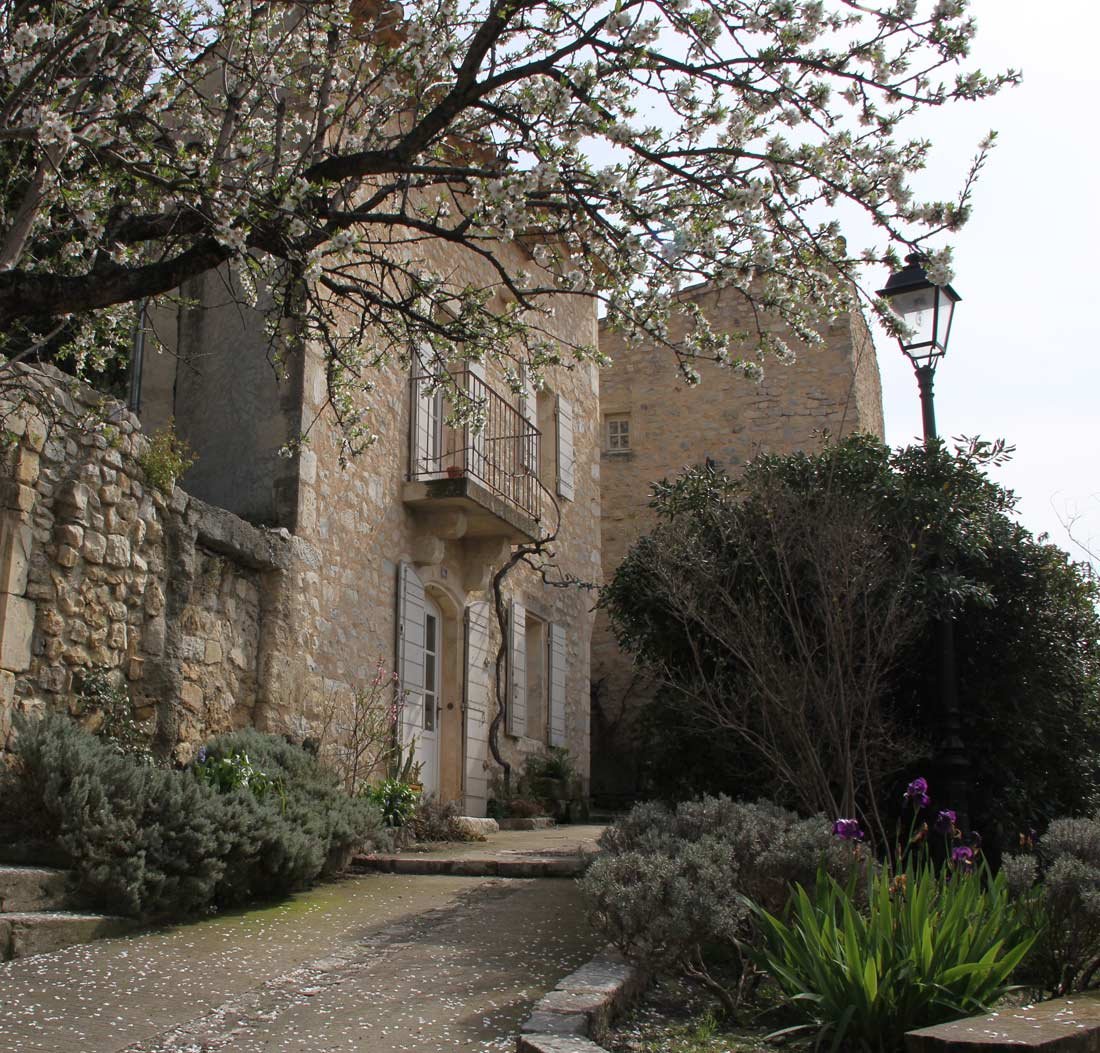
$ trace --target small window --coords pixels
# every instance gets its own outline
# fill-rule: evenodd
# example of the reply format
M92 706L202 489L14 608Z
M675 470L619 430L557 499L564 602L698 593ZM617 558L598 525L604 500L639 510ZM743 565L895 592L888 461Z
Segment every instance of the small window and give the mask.
M612 452L630 451L630 422L628 417L615 417L607 419L607 450Z

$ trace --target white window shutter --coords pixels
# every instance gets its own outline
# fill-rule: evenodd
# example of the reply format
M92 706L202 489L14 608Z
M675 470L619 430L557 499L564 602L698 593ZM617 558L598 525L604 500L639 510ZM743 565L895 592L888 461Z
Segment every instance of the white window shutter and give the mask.
M574 452L573 429L573 412L571 402L559 395L557 399L557 487L558 495L565 499L574 500Z
M485 816L488 794L486 764L488 757L488 736L492 709L491 679L490 674L493 658L491 644L489 602L476 601L465 609L465 784L466 814L473 816Z
M416 396L413 404L414 422L410 434L411 478L438 474L442 469L442 401L440 391L430 391L431 378L419 375L413 382L416 388Z
M506 727L507 732L514 736L525 736L527 720L526 687L526 645L525 632L526 610L523 604L512 601L509 620L509 671L508 679L509 697Z
M425 653L425 596L423 584L410 564L400 563L398 570L397 664L403 701L401 725L402 743L408 744L422 727Z
M489 476L488 464L486 454L487 439L485 427L475 430L472 425L468 424L463 427L464 442L466 449L466 460L464 465L471 474L483 481L487 481ZM469 373L467 393L472 399L483 400L487 394L486 368L484 362L468 361L467 366Z
M554 747L564 747L566 743L566 684L567 662L566 635L564 627L552 623L549 627L550 686L549 693L549 744Z
M537 429L538 423L538 417L537 390L528 367L524 365L521 369L521 374L523 385L523 393L521 397L520 411L524 421L533 429ZM521 465L531 472L538 472L538 449L537 440L533 433L521 443Z

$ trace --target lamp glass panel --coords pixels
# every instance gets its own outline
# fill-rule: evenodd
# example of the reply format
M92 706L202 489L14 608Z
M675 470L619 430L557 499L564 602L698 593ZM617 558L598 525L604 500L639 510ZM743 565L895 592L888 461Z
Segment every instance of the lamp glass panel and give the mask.
M945 352L948 340L952 316L955 302L952 298L943 288L935 290L939 300L939 312L935 340L940 349Z
M901 339L903 346L929 343L935 339L935 296L940 291L933 287L901 292L892 296L890 302L893 309L905 322L910 330L909 336Z

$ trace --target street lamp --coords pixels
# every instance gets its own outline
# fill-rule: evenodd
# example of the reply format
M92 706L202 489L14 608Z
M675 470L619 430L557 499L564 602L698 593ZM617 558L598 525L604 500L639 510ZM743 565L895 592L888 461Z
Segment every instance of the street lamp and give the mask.
M933 375L939 360L946 354L955 304L961 299L950 285L937 286L930 281L924 269L925 255L913 252L906 258L906 267L891 276L879 294L888 300L892 309L906 324L910 334L899 338L900 347L914 366L920 391L925 444L937 438L933 399Z
M880 293L906 325L908 335L898 337L901 349L914 366L919 386L925 447L937 439L933 394L933 376L938 363L946 354L955 305L961 298L950 285L936 285L930 281L924 268L926 256L916 252L907 256L905 268L891 276ZM954 806L961 830L969 831L967 760L963 741L958 696L953 617L945 614L937 622L940 654L940 688L942 721L941 764L946 799Z

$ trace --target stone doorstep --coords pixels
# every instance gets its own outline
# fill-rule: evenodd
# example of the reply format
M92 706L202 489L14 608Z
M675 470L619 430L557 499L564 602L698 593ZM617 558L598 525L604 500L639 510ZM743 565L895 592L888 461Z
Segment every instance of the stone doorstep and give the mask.
M52 868L0 865L0 913L19 913L39 911L62 910L67 906L67 875L65 871Z
M11 913L0 915L0 961L55 951L75 944L86 943L102 938L126 934L140 926L132 919L102 915L55 911Z
M498 821L499 829L503 831L529 831L556 828L556 820L550 817L529 817L527 818L503 818Z
M355 857L353 864L358 869L405 875L437 875L479 877L541 878L574 878L582 875L588 861L580 857L538 857L521 859L487 857L447 858L413 855L371 855Z
M972 1050L994 1053L1001 1051L1040 1050L1046 1053L1100 1053L1100 993L1091 992L1018 1009L1009 1009L910 1032L905 1037L906 1053L965 1053Z
M517 1053L594 1053L602 1050L598 1043L614 1018L645 986L645 979L639 971L626 963L616 951L607 949L565 978L536 1004L531 1014L522 1026L517 1041Z

